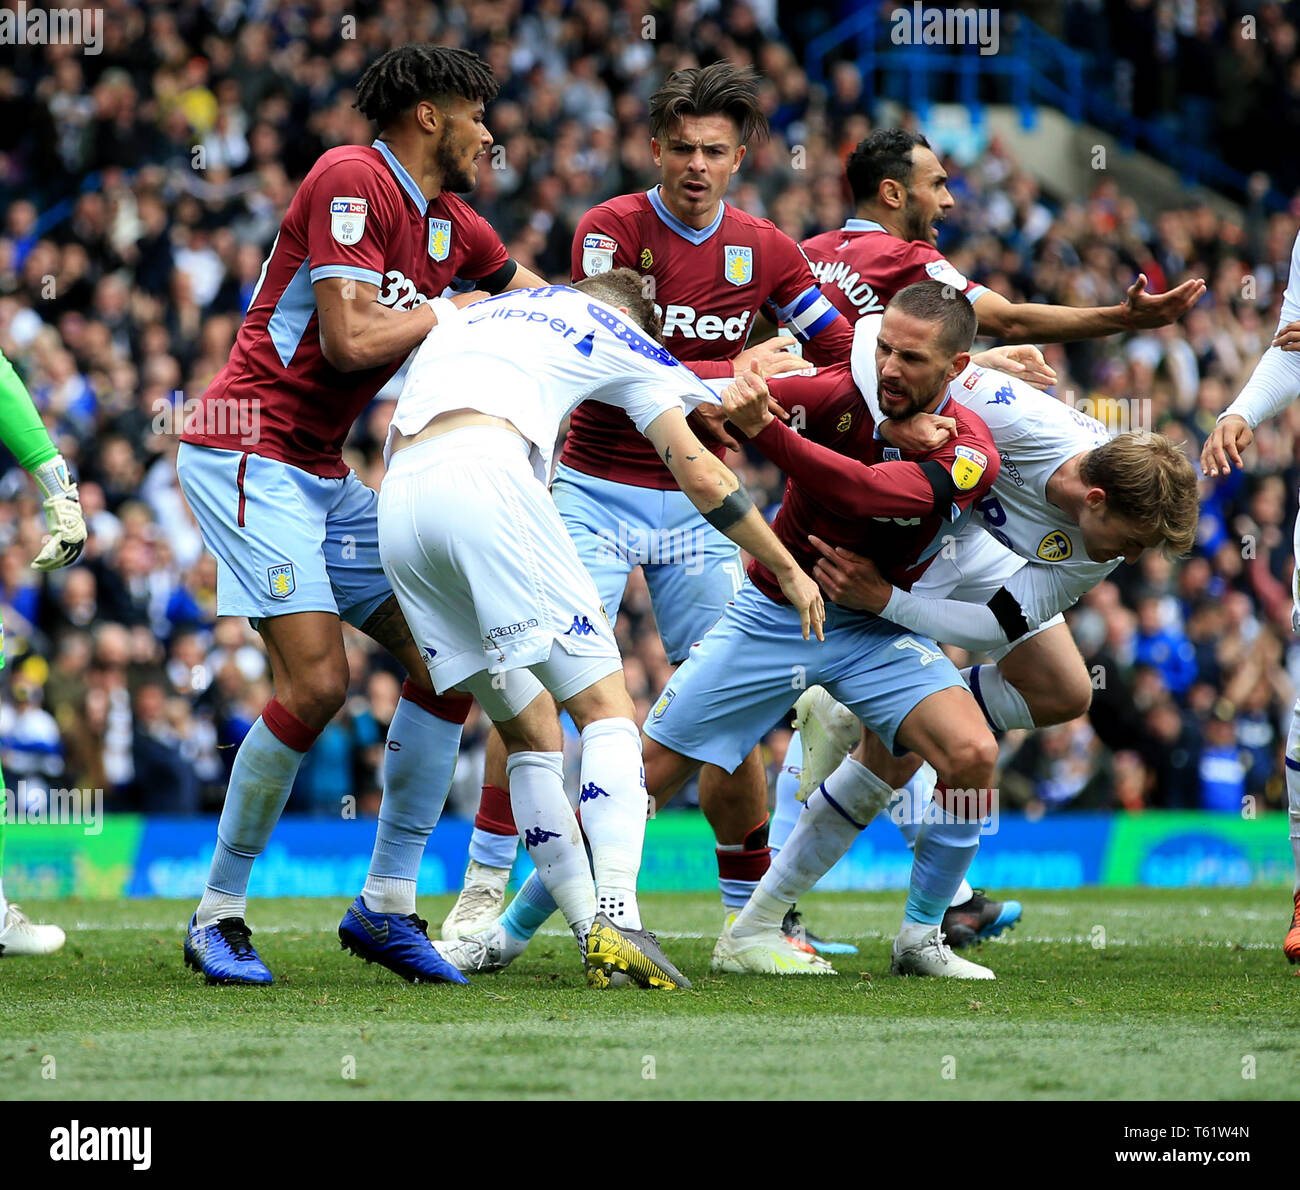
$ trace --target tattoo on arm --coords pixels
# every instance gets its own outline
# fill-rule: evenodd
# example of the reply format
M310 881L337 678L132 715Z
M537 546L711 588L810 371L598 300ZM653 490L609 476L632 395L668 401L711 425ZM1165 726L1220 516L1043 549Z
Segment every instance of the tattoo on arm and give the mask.
M666 462L671 460L671 447L666 445L664 458Z
M724 532L745 517L754 506L746 490L742 487L728 494L718 508L703 513L704 518L720 532Z

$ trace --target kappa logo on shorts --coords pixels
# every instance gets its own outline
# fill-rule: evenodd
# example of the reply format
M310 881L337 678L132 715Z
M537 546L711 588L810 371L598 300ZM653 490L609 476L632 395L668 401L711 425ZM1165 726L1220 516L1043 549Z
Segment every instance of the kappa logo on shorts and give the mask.
M664 714L675 697L675 691L671 690L667 690L658 701L655 705L652 711L652 718L658 719Z
M565 631L564 635L576 635L585 636L593 634L596 630L587 616L580 616L575 615L571 627Z
M278 599L286 599L294 593L296 586L293 563L288 563L268 568L268 580L269 592L272 597Z
M603 796L607 798L610 796L608 792L593 782L589 782L582 787L580 794L580 803L585 803L594 800L598 797Z

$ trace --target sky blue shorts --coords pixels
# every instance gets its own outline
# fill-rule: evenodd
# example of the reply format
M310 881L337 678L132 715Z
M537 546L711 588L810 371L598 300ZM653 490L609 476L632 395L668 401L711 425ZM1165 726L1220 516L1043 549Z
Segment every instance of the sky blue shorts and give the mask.
M353 471L339 479L322 478L286 463L254 454L182 443L177 454L177 470L182 490L199 523L207 549L217 558L217 614L248 617L252 621L298 612L328 611L359 628L392 593L379 559L376 492L364 485Z
M668 659L676 665L712 627L745 578L737 546L707 522L682 491L647 489L596 478L565 466L558 466L552 483L551 494L586 570L592 575L610 623L615 623L630 571L639 564L643 567L656 623Z
M734 602L672 677L642 727L646 735L672 750L731 772L809 686L821 685L856 714L896 754L903 754L894 737L906 716L928 695L964 684L958 670L934 642L872 615L844 610L828 603L824 642L802 640L799 616L790 606L773 602L747 580Z

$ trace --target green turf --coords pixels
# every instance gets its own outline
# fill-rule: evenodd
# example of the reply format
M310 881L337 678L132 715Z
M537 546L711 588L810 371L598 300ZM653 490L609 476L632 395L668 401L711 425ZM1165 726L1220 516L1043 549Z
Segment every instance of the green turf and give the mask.
M813 896L801 907L815 930L859 941L861 955L835 959L839 978L710 977L706 965L721 913L710 895L646 896L646 919L659 929L667 951L696 982L693 993L586 990L571 939L547 933L507 973L477 978L470 987L414 986L340 951L334 931L345 905L328 899L257 902L250 914L260 952L277 976L273 988L209 988L181 966L181 927L192 906L170 901L31 903L31 917L62 923L71 935L64 951L51 959L0 959L0 1099L153 1098L619 1098L1065 1098L1242 1099L1295 1098L1300 1089L1300 982L1280 954L1291 899L1283 889L1222 891L1096 890L1023 894L1026 918L1013 934L974 953L999 974L996 983L891 978L887 948L902 905L897 894ZM436 923L450 904L443 897L421 907Z

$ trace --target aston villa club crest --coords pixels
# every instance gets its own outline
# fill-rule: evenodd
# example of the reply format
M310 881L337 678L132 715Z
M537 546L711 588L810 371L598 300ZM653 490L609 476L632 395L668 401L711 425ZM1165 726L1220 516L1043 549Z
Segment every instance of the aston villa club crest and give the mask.
M451 241L451 223L447 220L429 218L429 229L428 252L432 259L438 262L444 261L449 257Z
M296 587L293 564L289 563L268 568L268 578L269 592L272 597L278 599L286 599L294 593Z
M724 250L724 278L727 282L739 287L751 283L753 271L753 249L749 246L725 245Z

